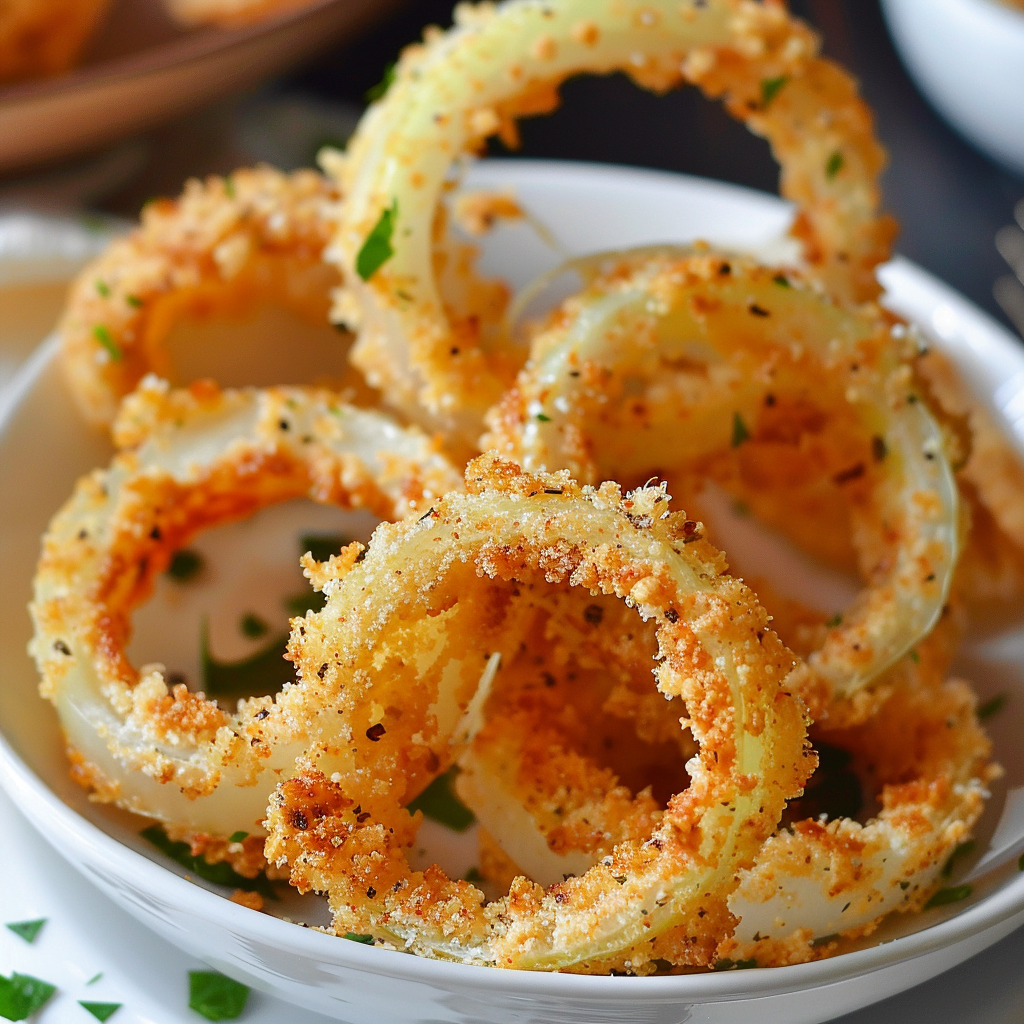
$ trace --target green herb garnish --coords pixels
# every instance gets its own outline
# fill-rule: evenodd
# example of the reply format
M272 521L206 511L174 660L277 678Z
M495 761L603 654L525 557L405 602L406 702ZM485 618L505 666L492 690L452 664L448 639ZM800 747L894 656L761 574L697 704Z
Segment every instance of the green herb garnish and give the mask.
M21 1021L29 1017L45 1004L56 990L56 986L31 976L15 972L8 978L0 975L0 1017L10 1021Z
M741 518L749 518L751 514L751 510L748 504L740 499L736 499L732 504L732 508L735 515Z
M174 553L166 572L175 582L184 584L191 581L197 577L204 567L204 559L198 552L188 549L183 549Z
M398 210L397 199L393 199L391 206L382 211L378 220L364 242L357 255L356 262L356 272L363 281L368 281L380 267L392 257L394 252L391 242Z
M457 832L465 832L476 820L474 814L459 800L454 791L454 780L458 769L454 768L439 776L411 802L407 806L408 813L413 814L418 810L423 812L424 816Z
M300 543L301 553L309 552L314 560L321 562L327 562L331 556L339 553L341 549L351 543L351 538L338 534L309 534L301 536Z
M551 417L543 412L539 412L535 414L535 418L537 421L545 423L553 421Z
M94 325L92 332L93 336L109 354L114 361L120 361L123 357L122 351L113 338L108 328L104 325Z
M980 720L985 720L994 716L1002 710L1008 699L1006 693L1002 693L994 696L982 704L977 711L977 718Z
M485 878L477 866L471 866L467 871L463 877L465 881L472 883L476 883L485 881Z
M365 94L366 102L374 102L380 99L385 95L395 79L395 73L396 67L395 62L389 62L385 67L381 81L369 89Z
M210 1021L232 1020L238 1018L244 1010L250 991L248 987L217 972L207 971L189 971L189 1007Z
M731 444L733 448L737 448L743 443L750 438L750 433L739 413L735 411L733 419L733 428Z
M224 190L226 195L229 199L233 199L237 196L235 185L231 176L226 176L224 179Z
M962 900L970 896L974 890L968 883L953 887L940 889L932 895L925 905L924 910L948 905Z
M125 302L134 308L141 308L144 304L142 299L134 295L129 294L125 296Z
M79 1005L85 1009L99 1021L104 1022L114 1015L123 1004L119 1003L79 1001Z
M778 274L773 277L773 282L783 288L791 288L792 286L788 278L782 274Z
M713 970L717 971L738 970L750 969L758 967L757 962L754 958L743 960L734 960L726 958L718 961L713 965Z
M108 285L102 279L97 279L95 282L95 288L99 295L105 298L109 297L111 293Z
M843 618L842 613L837 613L825 622L825 626L829 628L835 628L842 624Z
M363 944L372 945L374 944L374 937L369 934L364 934L348 932L342 936L346 939Z
M257 892L266 897L273 899L278 898L273 886L265 876L247 878L241 875L225 862L210 864L200 856L194 856L188 843L172 841L160 825L153 825L143 830L140 835L167 856L190 872L203 879L212 883L238 889Z
M229 836L228 841L232 843L240 843L249 836L248 831L240 830L233 833Z
M210 648L208 619L203 617L200 628L200 649L202 688L207 695L246 694L250 696L263 695L276 692L291 677L291 667L283 660L289 639L287 634L275 637L262 648L250 656L234 662L221 662L214 657Z
M761 81L761 90L762 106L767 108L783 87L788 82L788 76L782 75Z
M943 877L951 877L957 860L970 854L976 848L976 842L973 840L968 840L959 844L954 848L942 869L941 873Z
M7 923L6 927L27 942L31 944L35 939L47 920L46 918L26 921Z
M261 618L253 613L247 613L241 617L239 625L240 630L244 636L254 639L264 636L269 630L268 624Z
M825 170L826 178L830 180L834 179L844 166L845 161L842 153L837 150L831 154L826 163Z
M908 655L914 664L920 664L921 660L920 655L916 649L912 649Z
M815 938L809 944L811 948L818 948L827 945L833 941L837 941L840 937L838 933L832 933L827 935Z
M103 972L98 972L91 978L86 982L86 985L89 986L93 985L103 977Z

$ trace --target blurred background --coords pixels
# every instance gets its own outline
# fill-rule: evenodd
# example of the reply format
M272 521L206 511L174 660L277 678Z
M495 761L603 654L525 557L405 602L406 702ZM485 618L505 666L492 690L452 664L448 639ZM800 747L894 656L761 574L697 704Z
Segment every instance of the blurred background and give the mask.
M328 7L346 14L315 27L316 38L291 52L254 53L243 70L216 86L226 92L161 125L70 161L6 173L0 180L0 210L91 208L133 219L144 202L157 195L178 193L185 177L229 170L260 159L291 167L310 162L321 143L342 143L366 104L365 97L402 46L418 38L425 23L451 24L451 0L336 1ZM994 242L998 230L1012 221L1014 206L1024 195L1024 179L975 150L944 122L918 90L896 54L879 0L793 0L791 7L821 31L826 52L854 72L877 116L879 134L891 156L884 180L886 204L902 225L898 248L1008 325L1012 322L993 295L993 284L1008 272ZM721 179L775 192L779 172L764 143L690 88L656 98L616 76L573 80L564 87L562 107L552 115L522 124L523 146L514 156L598 161L658 168ZM85 73L129 48L124 27L87 55ZM4 108L32 87L0 91L0 123ZM163 42L172 30L149 24L147 40ZM1024 14L1006 13L1020 20L1024 37ZM276 64L299 62L283 72ZM268 67L277 74L261 82Z

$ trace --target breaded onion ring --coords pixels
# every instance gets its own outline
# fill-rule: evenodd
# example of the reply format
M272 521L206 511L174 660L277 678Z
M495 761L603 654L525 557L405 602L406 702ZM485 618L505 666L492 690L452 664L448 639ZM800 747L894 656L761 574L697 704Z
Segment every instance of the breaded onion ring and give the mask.
M969 685L958 681L942 682L954 647L955 628L946 623L892 674L880 713L853 729L817 733L817 740L849 753L879 813L864 824L846 818L798 820L769 839L727 903L739 922L716 953L722 960L755 961L759 967L801 962L843 952L840 940L868 935L889 912L919 910L938 884L941 870L958 844L965 841L984 806L987 783L999 774L989 760L991 745L974 715L975 699ZM552 709L535 704L511 716L491 701L488 721L460 761L457 792L518 871L541 883L584 872L625 837L642 828L652 812L649 792L633 797L595 757L551 733ZM677 952L662 942L650 954L680 965Z
M42 676L41 692L57 709L78 779L104 800L183 828L222 837L239 830L258 834L272 784L305 746L301 733L275 712L270 697L242 701L234 715L182 685L168 687L160 665L135 669L124 655L133 613L177 550L199 530L246 516L267 505L303 496L319 502L367 508L385 518L398 518L435 495L461 485L458 475L419 432L400 429L383 415L346 406L331 392L297 389L221 391L210 382L177 392L151 376L126 400L114 430L120 450L109 467L83 477L46 532L30 608L36 631L30 646ZM292 674L282 661L282 684Z
M340 280L336 269L322 262L322 251L332 232L331 210L338 197L332 183L309 169L286 174L267 166L235 171L229 178L190 179L178 200L157 200L144 206L139 228L115 241L80 273L70 291L68 305L58 329L62 342L62 362L68 384L87 420L102 426L113 422L120 400L150 371L168 378L171 366L165 342L176 321L239 314L260 300L279 303L313 325L326 322L330 291Z
M582 293L567 300L533 339L530 361L515 386L487 418L492 430L482 441L533 470L565 467L587 482L612 477L629 483L664 474L677 491L692 495L706 476L741 488L740 494L757 513L774 494L779 526L806 501L809 521L821 520L823 491L848 508L866 588L789 681L806 699L815 719L866 712L849 705L853 697L910 650L935 625L947 598L958 551L958 494L940 428L919 396L907 350L896 340L886 315L867 306L858 314L835 305L792 273L786 277L743 258L668 250L644 250L590 261L598 275Z
M341 575L336 564L313 567L313 581L329 595L324 609L295 624L290 651L302 678L280 701L316 740L294 776L277 787L269 813L268 861L288 861L293 886L328 893L337 933L364 932L426 956L528 969L602 970L632 953L644 960L651 938L674 928L688 936L696 963L709 956L728 921L724 903L740 866L748 863L777 822L786 800L799 791L814 761L805 748L803 707L779 685L793 664L749 589L717 571L722 558L695 534L696 524L669 509L663 488L644 488L623 497L616 484L581 489L565 474L533 476L492 456L482 456L467 467L468 495L448 495L423 517L377 529L363 560ZM502 623L527 601L535 582L614 595L656 623L658 689L685 704L686 724L702 748L689 764L691 786L671 799L662 819L645 840L623 842L589 872L546 890L519 879L508 896L485 906L483 894L470 883L450 880L436 867L412 873L404 855L418 823L401 808L416 792L416 775L451 758L461 736L457 713L471 701L485 655L502 643ZM437 639L427 663L409 667L424 632L432 625ZM475 627L468 640L458 629L468 617Z
M515 142L515 117L546 112L557 106L559 85L572 74L623 71L645 88L660 92L685 82L695 83L770 143L782 167L781 189L800 209L796 225L811 271L842 299L860 301L879 294L873 268L888 255L893 223L879 216L877 180L885 155L873 135L871 116L847 73L817 55L818 41L806 25L790 17L781 3L723 0L510 0L503 4L458 5L452 31L427 33L424 44L404 51L387 95L364 116L344 158L335 155L326 165L347 196L330 256L343 268L344 280L332 315L360 332L351 358L390 401L407 410L419 404L434 423L472 437L481 414L506 385L517 357L504 341L485 344L475 321L452 322L440 293L430 252L438 231L436 216L452 162L495 134Z

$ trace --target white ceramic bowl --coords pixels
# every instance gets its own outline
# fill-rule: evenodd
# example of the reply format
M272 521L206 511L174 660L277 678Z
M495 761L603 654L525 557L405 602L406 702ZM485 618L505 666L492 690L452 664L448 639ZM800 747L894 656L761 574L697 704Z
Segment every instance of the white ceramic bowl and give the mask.
M1024 176L1024 12L995 0L881 0L893 38L910 73L931 103L967 140L1016 173Z
M19 808L64 857L113 900L163 937L223 972L280 998L344 1021L441 1022L448 1024L641 1021L662 1024L810 1024L857 1009L926 980L980 951L1024 922L1024 877L1013 869L955 908L897 922L879 933L881 942L830 960L780 969L652 978L592 977L502 971L437 962L349 942L232 904L220 893L190 881L138 839L139 821L91 803L69 779L53 711L36 696L36 673L24 650L30 630L25 608L41 532L79 474L108 460L107 441L81 427L55 370L52 344L38 352L0 403L0 709L0 780ZM662 173L583 165L494 161L474 168L471 185L513 186L523 204L570 253L701 237L732 248L778 249L790 215L785 203L735 187ZM1024 355L1006 331L928 275L901 260L883 270L891 301L951 349L984 394L994 395L998 385L1024 372ZM519 285L561 260L525 226L504 227L487 241L484 265ZM1024 721L1024 699L1012 700L994 729L1011 787L1024 784L1024 752L1013 741ZM982 693L1008 689L1024 694L1019 654L1004 655L1000 679L983 678ZM983 841L990 835L1004 798L1000 789L980 831Z

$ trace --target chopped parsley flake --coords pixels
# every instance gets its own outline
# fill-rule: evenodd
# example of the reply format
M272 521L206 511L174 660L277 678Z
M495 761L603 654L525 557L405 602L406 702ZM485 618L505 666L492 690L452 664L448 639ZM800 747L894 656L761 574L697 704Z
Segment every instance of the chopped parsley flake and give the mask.
M717 971L736 970L741 970L757 968L758 964L755 958L743 960L734 960L726 958L718 961L713 965L713 970Z
M46 924L47 918L9 923L5 926L28 943L32 943L35 939L42 928Z
M472 812L459 800L454 791L454 780L458 769L453 768L438 777L412 801L407 806L408 813L413 814L418 810L423 812L424 816L456 832L465 832L476 820Z
M249 835L248 831L240 830L233 833L229 836L228 841L232 843L239 843L245 840Z
M121 1007L121 1003L79 1001L79 1005L85 1009L99 1021L104 1022L114 1015Z
M144 304L142 299L132 294L125 295L125 302L134 308L141 308Z
M109 354L114 361L119 361L124 357L121 349L114 340L109 329L104 325L97 324L93 328L92 335Z
M782 75L761 81L761 90L762 106L766 108L770 105L773 100L788 81L788 76Z
M254 613L247 613L240 619L239 628L243 635L249 638L256 639L265 635L269 630L269 626L264 620Z
M284 605L289 617L303 617L309 611L318 611L322 609L326 599L324 594L308 590L301 593L285 599Z
M291 667L283 660L289 638L287 633L271 639L263 648L246 658L231 662L218 661L213 655L210 647L208 618L203 617L200 628L200 649L202 688L208 695L245 694L249 696L262 695L276 692L292 677Z
M202 570L204 565L203 557L197 552L189 549L183 549L176 552L173 556L166 572L176 583L185 583L190 582L198 576Z
M343 937L346 939L363 944L372 945L374 944L374 937L369 934L364 934L348 932Z
M750 438L750 433L739 413L735 411L733 419L733 427L731 444L733 448L737 448L744 442Z
M10 1021L19 1021L27 1019L44 1005L56 990L56 986L31 976L14 972L9 978L0 975L0 1017Z
M86 986L91 986L100 980L103 976L103 972L98 972L91 978L86 982Z
M1002 710L1008 699L1006 693L1002 693L994 696L980 705L977 711L977 716L979 720L985 720L994 716Z
M842 613L837 613L825 622L825 626L829 628L835 628L842 624L843 618Z
M792 286L788 278L782 274L778 274L773 277L773 282L783 288L791 288Z
M751 514L751 510L748 504L740 499L736 499L732 505L732 510L737 517L744 518L749 518Z
M378 220L364 242L357 255L356 262L356 272L363 281L367 281L375 274L377 270L393 256L394 252L391 242L398 210L397 199L393 199L391 206L382 211Z
M912 649L909 653L909 657L914 664L920 664L921 660L920 655L917 650Z
M810 948L818 948L829 944L832 942L837 941L840 937L838 933L833 933L815 938L810 942Z
M235 185L232 178L229 176L224 177L224 190L226 195L229 199L233 199L237 196Z
M825 167L825 175L828 180L833 180L842 169L844 165L845 161L842 153L837 150L829 157Z
M210 864L202 856L193 856L189 843L172 841L159 825L152 825L139 834L167 856L190 872L207 881L228 887L258 892L265 897L277 900L277 896L270 882L262 875L252 878L245 878L224 862Z
M394 81L396 67L395 62L389 62L385 67L381 80L364 94L367 102L374 102L381 99L387 92Z
M111 293L108 285L102 279L97 279L95 282L95 288L99 295L105 298L109 297Z
M545 422L543 423L551 422L551 417L543 412L539 412L535 414L535 419L540 422Z
M941 872L943 877L950 877L953 872L956 862L961 858L970 854L976 848L976 842L973 840L968 840L957 845L953 850L946 862Z
M970 896L974 890L968 883L953 887L941 889L934 893L925 905L924 910L943 906L958 902Z
M309 534L301 537L300 542L301 553L309 552L315 561L326 562L331 556L339 553L341 549L351 543L351 539L341 534Z
M464 880L471 883L476 883L484 881L486 880L477 866L471 866L464 876Z
M217 972L209 971L189 971L189 1007L209 1021L233 1020L238 1018L244 1010L250 991L248 987Z

